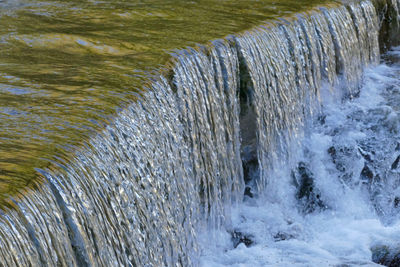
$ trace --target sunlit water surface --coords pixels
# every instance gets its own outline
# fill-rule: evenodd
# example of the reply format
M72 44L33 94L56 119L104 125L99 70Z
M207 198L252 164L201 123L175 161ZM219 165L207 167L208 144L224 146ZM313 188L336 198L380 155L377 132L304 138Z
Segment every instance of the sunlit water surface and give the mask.
M33 186L37 180L36 168L43 168L62 157L68 162L68 155L87 139L93 132L104 127L118 109L135 100L145 88L149 77L165 65L174 50L210 41L258 25L263 21L290 15L294 12L309 11L318 4L327 4L328 0L287 0L283 1L231 0L175 1L165 0L126 1L50 1L6 0L0 2L0 188L0 202L24 188Z

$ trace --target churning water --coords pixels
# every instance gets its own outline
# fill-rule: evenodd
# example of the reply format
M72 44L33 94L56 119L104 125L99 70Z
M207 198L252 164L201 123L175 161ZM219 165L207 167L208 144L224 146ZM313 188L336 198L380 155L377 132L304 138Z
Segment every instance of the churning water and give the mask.
M322 110L316 114L305 135L289 146L289 158L279 158L268 177L268 184L265 191L258 199L248 198L232 212L232 223L226 231L215 232L218 242L203 241L202 266L375 266L373 259L377 262L388 264L392 261L383 259L386 253L398 253L400 234L400 199L399 195L400 171L400 51L399 47L388 53L395 62L386 62L376 67L367 68L363 78L359 98L343 100L325 86L321 92ZM398 261L389 266L398 266Z
M0 215L0 262L6 266L146 266L291 265L316 266L335 264L373 264L371 260L384 261L385 250L396 250L399 233L396 229L400 200L398 174L399 163L398 124L399 65L395 49L387 56L392 60L380 66L379 41L383 39L382 28L399 27L399 1L374 2L365 0L324 8L261 26L242 34L215 41L210 46L176 51L171 67L148 83L145 92L113 119L69 157L55 157L49 166L36 169L44 179L39 188L11 201L14 207Z

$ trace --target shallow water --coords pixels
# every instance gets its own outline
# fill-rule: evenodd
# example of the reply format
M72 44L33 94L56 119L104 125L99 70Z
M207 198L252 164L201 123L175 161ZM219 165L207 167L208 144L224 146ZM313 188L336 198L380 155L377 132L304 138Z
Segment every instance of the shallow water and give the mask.
M273 169L269 174L270 179L263 195L256 199L246 197L245 201L232 212L232 224L224 230L203 234L202 266L344 266L379 266L372 261L371 247L383 245L394 248L399 248L400 230L399 190L400 174L398 161L400 138L400 46L383 56L385 60L381 65L367 69L364 75L360 96L343 102L341 96L331 93L340 91L321 90L322 111L315 116L313 124L306 132L304 138L296 140L290 147L290 158L276 162ZM320 202L304 197L299 199L297 184L299 180L295 173L299 162L307 169L308 174L313 180L313 190ZM234 244L230 232L239 232L253 242L248 248L244 243ZM208 240L218 240L214 244Z
M259 25L263 21L289 15L301 11L309 11L313 6L330 2L326 0L248 1L166 1L162 0L132 1L36 1L4 0L0 2L0 186L0 203L8 194L12 195L27 186L33 186L37 180L35 168L43 168L60 158L68 159L68 154L81 144L95 131L103 128L107 121L112 120L113 114L128 103L135 100L146 87L148 79L156 69L162 68L169 59L174 50L203 43Z

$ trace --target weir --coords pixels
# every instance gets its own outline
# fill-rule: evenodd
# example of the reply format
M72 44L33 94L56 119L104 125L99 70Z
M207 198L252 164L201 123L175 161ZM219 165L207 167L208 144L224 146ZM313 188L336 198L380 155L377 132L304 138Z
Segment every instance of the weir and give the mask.
M75 153L73 158L59 158L47 169L38 169L45 182L38 188L13 201L15 207L2 213L0 217L0 262L5 266L196 266L201 248L198 242L200 233L208 229L230 228L230 207L242 202L245 191L247 196L264 194L270 179L269 175L273 162L287 154L289 150L286 146L304 133L308 121L320 108L322 86L341 91L335 93L344 99L356 97L359 93L360 81L365 67L378 64L381 51L398 41L400 2L395 0L383 2L364 0L320 9L291 18L274 21L237 35L214 41L209 45L177 51L169 69L151 80L144 95L125 109L97 135Z

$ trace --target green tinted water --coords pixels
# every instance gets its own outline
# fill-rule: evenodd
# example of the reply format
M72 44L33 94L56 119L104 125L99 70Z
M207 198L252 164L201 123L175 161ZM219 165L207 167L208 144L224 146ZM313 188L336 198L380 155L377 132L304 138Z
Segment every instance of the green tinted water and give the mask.
M263 21L289 15L301 11L309 10L314 6L333 1L323 0L215 0L193 1L150 0L140 1L7 1L0 1L0 201L3 205L7 197L34 186L39 179L34 168L43 168L60 158L67 159L69 154L106 123L119 108L134 100L151 72L167 63L173 50L209 41L259 25Z

